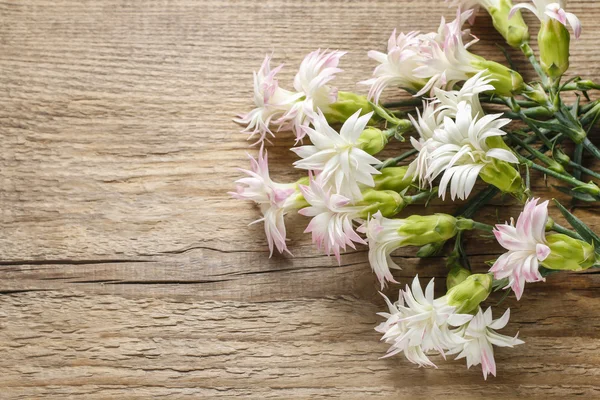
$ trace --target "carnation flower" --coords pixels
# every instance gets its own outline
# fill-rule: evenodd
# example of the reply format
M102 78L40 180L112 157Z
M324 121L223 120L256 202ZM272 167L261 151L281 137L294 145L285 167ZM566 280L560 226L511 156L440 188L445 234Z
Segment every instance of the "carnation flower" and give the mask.
M355 248L354 243L367 244L352 228L352 220L357 217L363 207L353 206L348 198L332 192L330 188L325 188L320 176L310 180L309 186L300 185L299 187L305 199L311 206L299 210L300 214L312 218L304 233L312 233L313 242L328 255L334 254L340 263L340 250L346 250L346 245Z
M482 168L493 159L497 159L511 163L518 163L517 157L510 151L502 148L492 148L487 144L487 139L496 136L501 136L506 133L500 129L511 121L500 118L501 114L478 116L473 114L471 105L465 101L458 103L455 121L446 115L443 121L443 125L436 129L432 137L419 142L412 140L413 146L422 153L411 164L407 173L413 175L415 180L418 179L422 187L424 182L432 183L438 176L442 175L439 187L440 198L444 199L449 183L452 201L456 198L463 199L467 198L472 190L478 175Z
M343 125L339 134L330 126L320 109L313 123L315 129L306 127L305 131L313 144L290 149L303 159L293 162L297 168L321 172L319 173L324 185L334 185L336 193L353 201L360 200L362 196L359 184L374 187L373 175L381 173L372 166L379 164L379 160L369 154L360 147L359 137L365 128L373 113L372 112L360 117L360 110L351 116Z
M417 32L411 32L407 34L401 33L396 37L396 30L394 30L388 41L388 45L387 54L375 50L369 51L368 56L381 64L374 69L373 78L359 83L371 86L368 97L378 103L381 95L384 89L390 86L401 87L413 91L417 91L425 85L426 81L415 76L413 72L420 64L424 60L419 48L421 40Z
M436 351L445 357L445 351L455 348L466 341L449 328L463 325L472 319L472 315L456 313L455 307L447 305L446 296L434 300L434 278L428 283L424 294L416 275L412 283L412 289L407 285L404 291L400 291L399 300L393 304L384 296L389 312L377 314L388 319L375 328L376 331L384 334L382 340L391 345L385 357L389 357L402 352L409 361L420 366L436 366L427 356L429 352Z
M534 13L541 22L546 22L552 19L557 21L566 27L568 23L573 29L576 38L579 38L582 30L581 22L575 14L571 13L565 12L564 8L567 2L563 0L532 0L533 5L526 3L520 3L514 6L511 10L511 16L520 9L526 9Z
M506 288L511 287L519 301L523 293L525 282L536 282L544 280L539 271L539 263L545 260L549 255L551 251L546 241L545 228L548 218L548 200L538 205L538 199L529 199L526 204L523 211L518 218L515 226L513 218L510 223L498 224L493 232L500 245L509 251L498 258L490 270L497 280L508 278L509 282Z
M302 62L294 80L294 87L301 98L280 118L275 123L280 125L285 129L290 128L296 135L297 141L301 141L305 135L305 130L313 120L316 114L316 109L325 109L328 105L336 102L337 98L337 89L328 85L329 82L334 79L336 74L342 71L338 66L341 57L347 53L339 51L322 51L319 49L307 55Z
M492 344L501 347L511 347L525 343L517 338L518 334L514 337L507 336L499 334L494 331L504 328L508 322L510 317L510 309L507 309L500 319L492 320L492 311L490 306L484 313L480 307L477 313L469 322L454 332L466 340L447 354L454 354L459 353L456 359L466 358L467 368L481 364L484 379L487 379L488 373L496 377L496 366Z
M282 117L303 94L294 93L279 87L276 76L283 66L283 64L273 69L270 68L271 57L267 55L265 58L259 71L254 73L254 100L256 108L246 114L240 115L234 121L247 127L242 132L249 133L249 140L258 135L257 143L262 143L269 140L267 135L274 137L271 126L282 128L275 121Z
M402 269L392 260L391 253L395 250L402 247L403 237L399 235L398 229L405 224L403 219L391 219L383 217L382 212L377 212L358 229L358 231L365 234L367 238L369 246L369 250L368 257L370 265L377 277L383 290L386 282L398 283L392 276L390 269Z
M290 211L298 208L301 204L294 195L297 191L297 184L282 184L272 181L269 174L267 152L261 148L257 160L250 156L251 170L239 169L249 176L237 180L237 191L229 193L234 198L245 200L251 200L258 204L262 213L263 217L251 223L264 222L265 230L271 257L275 246L280 253L289 252L286 245L286 230L283 216Z
M337 89L327 84L342 70L338 68L339 60L346 52L316 50L305 57L294 80L295 93L279 87L276 76L283 66L281 65L271 71L270 64L271 57L267 55L259 71L254 74L254 100L256 108L246 114L240 115L234 121L247 127L242 132L250 133L250 138L258 136L257 144L269 141L268 136L275 137L271 129L284 130L293 130L299 142L305 135L304 128L311 123L317 108L324 108L337 101Z

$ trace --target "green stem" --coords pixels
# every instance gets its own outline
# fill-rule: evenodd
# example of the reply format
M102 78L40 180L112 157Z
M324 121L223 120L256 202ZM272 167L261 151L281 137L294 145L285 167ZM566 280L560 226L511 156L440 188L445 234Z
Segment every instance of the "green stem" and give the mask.
M559 233L566 235L575 239L582 240L581 236L575 232L564 227L554 222L554 223L551 229L556 232Z
M583 145L587 151L588 150L595 157L599 159L600 159L600 149L597 147L586 137L583 141Z
M382 107L387 108L409 107L410 106L422 106L423 102L424 101L420 98L413 98L411 99L394 101L382 104Z
M550 86L550 80L539 63L534 53L532 48L530 46L528 42L521 44L521 49L523 53L527 58L542 81L542 84L547 90Z
M461 216L466 218L470 218L474 216L478 210L486 204L494 197L500 192L494 185L489 185L488 187L474 196L460 209L454 214L457 216Z
M384 168L397 165L399 162L405 159L410 157L415 154L419 151L415 149L412 149L394 158L391 158L386 160L381 164L375 167L376 169L380 170Z
M478 230L482 230L488 232L492 232L494 228L492 225L487 224L475 221L473 221L473 229Z
M422 200L427 200L436 194L438 190L436 186L432 191L424 191L412 196L404 196L404 201L405 199L406 204L413 204Z
M519 154L516 155L520 158L521 163L527 165L531 168L537 170L564 182L569 184L575 188L578 188L587 193L594 195L598 195L598 190L597 186L592 183L585 183L570 176L564 175L556 172L540 165L535 163Z

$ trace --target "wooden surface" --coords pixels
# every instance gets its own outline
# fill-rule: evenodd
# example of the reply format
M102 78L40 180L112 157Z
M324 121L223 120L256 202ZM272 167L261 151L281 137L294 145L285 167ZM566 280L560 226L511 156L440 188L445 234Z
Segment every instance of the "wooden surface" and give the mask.
M600 397L600 274L555 274L544 284L528 285L523 300L503 303L514 311L506 333L519 332L526 344L515 349L497 349L498 377L483 381L479 367L466 370L463 360L438 363L438 370L416 368L401 357L379 360L387 348L373 329L380 319L374 314L384 307L363 248L342 257L342 266L313 250L300 217L289 217L290 248L296 257L269 257L261 225L246 226L259 215L253 205L228 198L238 173L234 168L247 165L248 144L231 117L251 107L251 73L272 50L275 62L286 62L280 83L288 87L302 57L316 47L349 50L336 83L343 90L362 90L353 83L369 76L375 64L365 56L369 49L383 49L392 29L431 31L437 26L440 15L453 16L442 0L399 1L283 0L26 1L0 1L0 398L86 399L189 398L413 398L543 398ZM579 14L584 24L584 37L573 45L573 72L599 80L600 3L589 0L569 1L569 10ZM439 277L438 289L443 291L444 258L416 260L414 248L397 253L397 279L405 283L417 272L421 278ZM269 153L274 176L285 182L300 175L292 169L291 134L282 134ZM489 29L489 18L481 16L474 31L483 41L474 48L478 53L501 60L493 43L501 38ZM472 238L467 246L478 269L501 251L489 238ZM498 198L478 216L490 222L518 215L518 208ZM595 205L583 205L575 212L600 232L600 216ZM557 195L535 176L536 193L548 198ZM452 212L456 204L437 205L433 210ZM513 52L518 65L528 71L522 57Z

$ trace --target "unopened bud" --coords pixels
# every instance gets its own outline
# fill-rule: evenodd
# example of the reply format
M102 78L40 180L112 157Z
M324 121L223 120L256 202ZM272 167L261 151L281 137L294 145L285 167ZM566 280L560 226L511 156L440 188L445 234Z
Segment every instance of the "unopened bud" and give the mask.
M420 246L445 241L455 236L458 231L456 225L457 221L455 217L445 214L435 214L427 216L413 215L405 219L405 223L398 230L399 235L403 237L403 245Z
M481 57L477 56L471 65L479 70L487 70L487 76L493 80L489 83L495 88L494 92L499 95L512 97L515 94L521 93L525 87L522 76L517 72L503 65L496 62L487 60Z
M486 164L480 171L479 175L485 182L493 185L503 192L517 194L523 192L523 183L519 171L513 167L510 163L496 159L491 162Z
M569 156L562 151L557 145L553 150L553 158L558 162L563 165L568 165L571 160Z
M529 98L539 104L545 105L549 103L549 99L547 94L544 88L541 84L537 83L531 83L527 90L523 92Z
M384 149L388 142L388 138L386 134L379 129L374 127L367 127L361 134L358 141L360 148L371 155L375 155Z
M470 271L458 265L450 270L446 279L447 289L449 290L453 288L459 284L463 282L471 275Z
M542 23L538 35L538 41L541 65L544 71L554 80L559 78L569 69L569 58L570 34L564 25L555 19L549 18L547 21Z
M513 6L512 2L509 0L496 0L494 5L488 8L487 10L492 18L494 27L505 39L510 46L517 48L522 44L529 41L529 37L528 27L522 17L520 12L515 13L509 20L509 14Z
M448 305L456 307L456 312L461 313L471 313L477 309L481 302L485 301L491 292L493 280L491 274L475 274L467 277L460 283L448 290L447 295L447 299Z
M362 206L363 208L358 217L366 220L366 219L380 211L383 216L388 218L394 216L404 208L405 204L404 199L397 192L389 190L378 190L368 189L362 192L363 198L358 204L358 206Z
M590 244L581 240L575 239L566 235L557 233L546 236L546 241L551 251L547 258L541 263L544 267L555 270L567 270L576 271L585 270L595 264L596 260L596 256L594 251L594 247Z
M440 242L430 243L423 246L416 253L417 257L421 258L425 258L434 256L438 254L442 249L445 244L445 240Z
M337 101L323 108L322 110L326 118L329 123L343 123L351 116L360 110L362 110L361 115L365 115L373 110L367 97L365 96L350 92L339 91L337 97Z
M380 170L381 174L375 175L374 178L375 183L374 190L392 190L397 192L401 192L411 184L412 178L411 176L405 176L409 166L402 166L400 167L387 167Z

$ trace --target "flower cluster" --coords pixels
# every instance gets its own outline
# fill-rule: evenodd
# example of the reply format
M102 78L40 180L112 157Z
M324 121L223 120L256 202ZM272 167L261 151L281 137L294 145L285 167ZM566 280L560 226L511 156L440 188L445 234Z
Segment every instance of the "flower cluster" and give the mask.
M598 181L600 174L582 165L583 150L600 159L600 150L585 136L600 116L600 101L569 104L560 96L563 91L589 91L600 86L589 80L560 81L569 65L570 24L577 38L581 33L581 23L573 14L566 12L564 2L537 1L515 5L509 0L454 0L450 3L459 7L453 22L443 20L435 32L391 33L386 52L370 51L367 55L379 63L371 79L361 82L369 87L367 95L341 91L332 86L343 51L316 50L303 58L290 91L279 86L277 75L283 66L271 69L269 55L254 76L254 110L235 119L260 146L257 159L250 157L250 169L241 169L246 176L238 180L234 198L253 201L261 213L269 251L291 254L287 247L286 215L294 213L307 217L305 228L319 251L342 262L342 253L349 248L360 251L360 246L368 246L368 260L380 288L400 283L396 271L403 268L397 253L417 249L416 256L427 257L442 253L452 241L453 249L447 256L446 293L436 297L432 279L423 292L417 276L394 303L384 296L389 312L379 314L387 320L375 328L390 347L385 357L401 354L421 367L435 366L432 355L464 357L468 367L481 365L484 378L497 374L493 348L521 345L521 339L496 333L509 323L510 310L494 321L491 308L482 306L495 291L510 290L521 301L526 283L544 281L551 272L584 270L600 266L600 237L556 201L556 206L573 229L562 227L549 217L549 202L532 196L530 171L537 171L560 182L558 190L580 201L600 202L600 189L594 181L582 182L582 173ZM522 50L538 74L538 80L525 84L519 72L475 54L471 48L476 41L464 27L480 6L491 15L494 26L512 48ZM279 183L270 178L266 147L280 133L291 132L295 137L293 166L305 174L294 182ZM482 230L506 251L477 273L469 262L464 240L468 231ZM517 220L493 226L474 220L476 213L500 192L524 207ZM437 196L443 201L468 201L452 213L399 214ZM521 8L533 11L542 21L538 36L539 60L530 46L529 28L520 15ZM409 135L412 149L386 160L380 155L390 142L403 140ZM400 87L411 95L408 99L382 103L383 91ZM569 140L577 151L569 158L561 147ZM475 190L481 180L488 188Z

